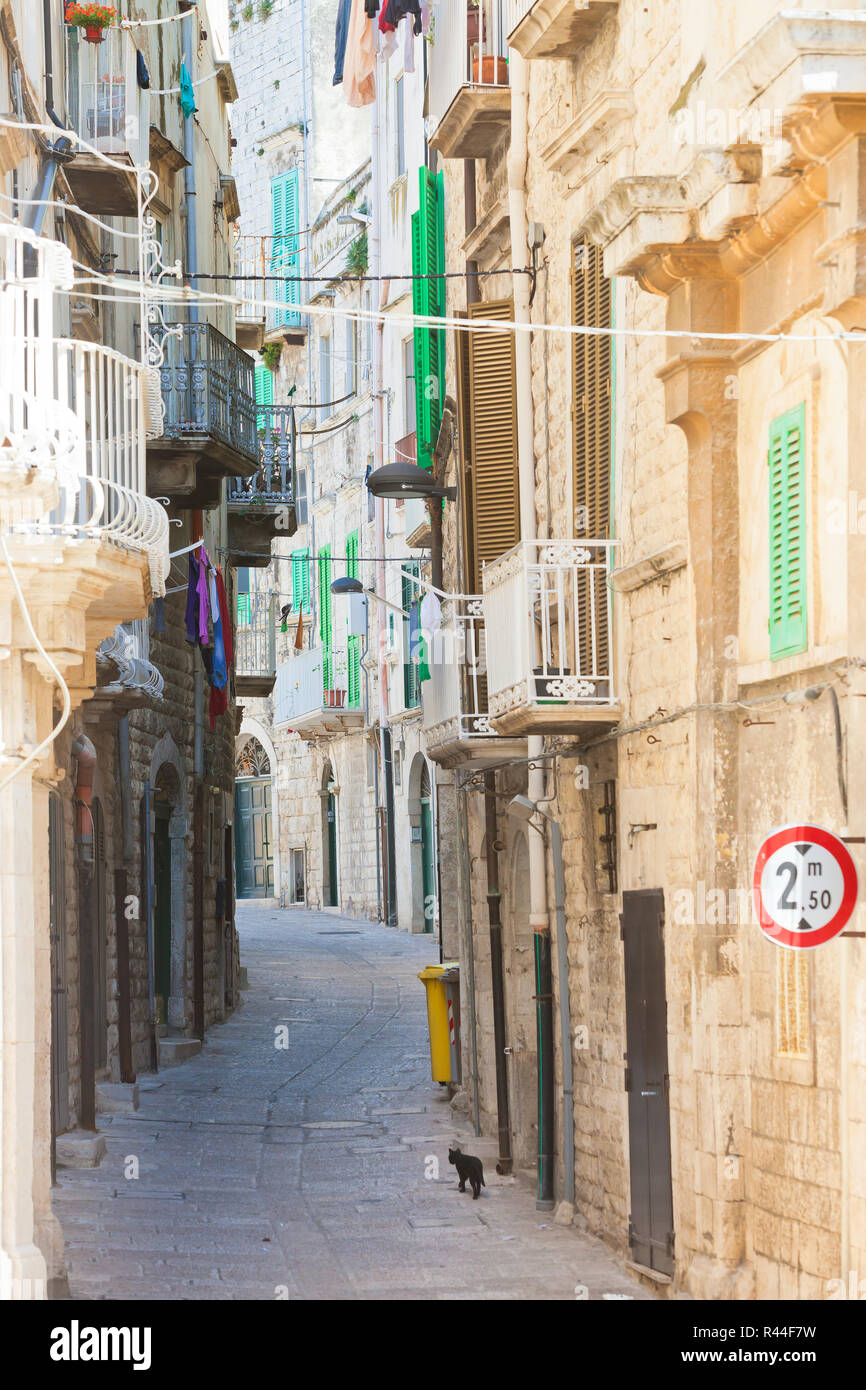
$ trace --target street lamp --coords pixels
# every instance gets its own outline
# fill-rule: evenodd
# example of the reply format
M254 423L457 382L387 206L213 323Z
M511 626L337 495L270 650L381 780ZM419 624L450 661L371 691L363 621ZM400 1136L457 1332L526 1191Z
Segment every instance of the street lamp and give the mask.
M342 576L332 581L330 588L332 595L339 596L360 596L369 597L403 617L407 618L411 615L398 606L385 599L370 588L365 588L357 578L346 576Z
M436 481L432 473L407 460L386 465L370 473L366 481L367 488L376 498L391 498L402 499L415 497L424 499L443 498L453 501L457 498L457 487L444 487Z
M372 221L371 217L359 212L349 212L337 216L336 221L339 224L346 225L357 224L363 227L368 226Z

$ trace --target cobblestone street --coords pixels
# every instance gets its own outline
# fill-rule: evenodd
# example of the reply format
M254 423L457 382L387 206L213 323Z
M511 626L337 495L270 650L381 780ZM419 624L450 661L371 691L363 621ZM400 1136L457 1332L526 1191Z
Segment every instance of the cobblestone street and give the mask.
M239 905L241 951L250 979L241 1010L213 1031L199 1057L142 1080L139 1111L100 1118L108 1149L98 1171L61 1170L54 1205L64 1227L72 1298L258 1299L379 1298L575 1298L575 1285L587 1285L590 1296L648 1296L621 1271L606 1248L536 1212L533 1189L527 1182L496 1177L493 1144L455 1126L444 1092L430 1081L424 991L416 973L436 955L431 941L329 914L276 911ZM457 1136L484 1159L487 1186L478 1202L458 1193L456 1172L447 1162L448 1141ZM288 1027L289 1049L275 1047L275 1029ZM138 1179L124 1178L132 1156L140 1162Z

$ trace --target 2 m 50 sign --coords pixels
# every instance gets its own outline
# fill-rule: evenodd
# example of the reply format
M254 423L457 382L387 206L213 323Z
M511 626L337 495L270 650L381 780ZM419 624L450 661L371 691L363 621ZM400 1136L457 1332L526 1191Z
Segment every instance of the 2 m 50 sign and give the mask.
M782 827L771 832L761 844L756 858L753 877L755 908L761 930L778 945L793 949L810 949L824 944L838 935L849 921L857 904L858 884L856 869L847 847L837 836L819 826L799 824Z

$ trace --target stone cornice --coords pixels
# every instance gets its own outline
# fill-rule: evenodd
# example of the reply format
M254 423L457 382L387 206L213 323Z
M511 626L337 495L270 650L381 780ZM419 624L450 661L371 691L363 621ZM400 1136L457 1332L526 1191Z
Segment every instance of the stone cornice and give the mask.
M635 108L633 94L628 90L606 89L595 96L542 152L542 159L547 166L566 176L603 142L620 124L633 116Z
M850 11L805 11L783 10L775 15L747 42L718 74L716 91L721 100L737 107L747 107L760 98L768 97L778 105L788 106L802 97L822 93L866 93L866 13Z
M461 248L464 257L468 260L474 260L484 269L492 267L506 252L510 245L510 221L507 194L503 194L493 205L464 241Z

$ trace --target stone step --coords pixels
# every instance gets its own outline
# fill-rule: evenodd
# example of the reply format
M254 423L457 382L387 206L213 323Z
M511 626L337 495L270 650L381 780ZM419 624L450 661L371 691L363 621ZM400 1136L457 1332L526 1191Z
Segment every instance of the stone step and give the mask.
M106 1143L104 1136L88 1131L71 1131L58 1136L55 1142L56 1164L58 1168L67 1168L84 1169L97 1167L105 1153Z
M201 1050L202 1045L200 1040L193 1038L171 1036L158 1039L159 1068L163 1069L180 1064L197 1055Z
M99 1113L131 1113L137 1110L139 1106L139 1089L137 1083L115 1083L103 1082L96 1085L96 1108Z

